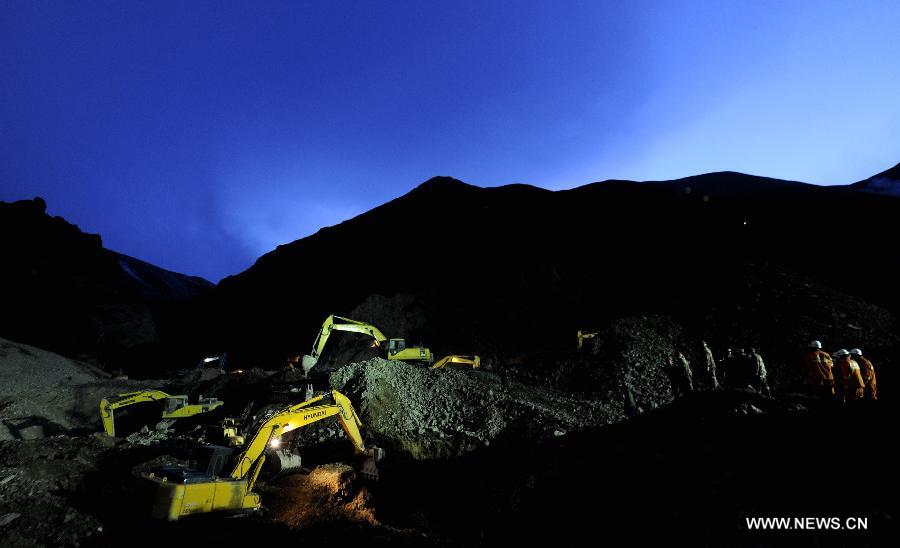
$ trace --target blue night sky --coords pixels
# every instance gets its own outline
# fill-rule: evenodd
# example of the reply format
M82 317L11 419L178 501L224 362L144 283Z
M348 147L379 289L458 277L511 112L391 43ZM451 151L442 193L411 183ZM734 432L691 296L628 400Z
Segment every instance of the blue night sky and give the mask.
M105 246L176 271L217 279L247 268L260 254L393 199L434 175L449 175L482 186L522 182L559 190L609 178L668 179L721 169L822 184L855 182L900 162L900 3L893 1L666 1L604 2L462 1L118 2L4 0L0 5L0 201L44 196L51 212L103 236Z

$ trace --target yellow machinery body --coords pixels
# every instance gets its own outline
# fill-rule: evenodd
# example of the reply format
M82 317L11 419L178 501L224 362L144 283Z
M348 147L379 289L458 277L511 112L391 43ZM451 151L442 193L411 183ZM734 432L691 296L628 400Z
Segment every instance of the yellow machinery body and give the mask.
M405 339L394 338L389 340L375 325L339 316L331 315L326 318L315 339L311 353L302 357L302 368L306 374L315 366L330 336L333 331L341 331L358 333L373 337L376 346L380 347L387 342L387 358L394 360L432 362L433 358L430 349L423 347L407 347Z
M590 339L596 337L600 332L582 331L579 330L577 333L577 348L580 349L583 347L583 340Z
M226 512L237 513L254 511L260 508L260 500L258 495L248 489L249 479L234 480L229 478L217 478L196 483L168 481L167 477L160 477L150 474L146 478L157 484L157 492L152 511L152 518L173 521L188 515L214 512Z
M388 342L388 359L406 361L415 361L432 362L433 358L429 348L421 347L407 347L405 339L390 339Z
M436 369L443 368L451 364L469 365L474 369L480 368L480 359L478 355L472 356L448 355L437 361L432 367L432 369Z
M235 419L230 417L227 417L222 422L222 435L230 447L231 446L242 446L245 442L245 437L240 433L240 429Z
M377 478L377 470L374 465L375 458L380 458L384 452L376 448L368 449L364 446L359 428L361 423L349 400L342 393L331 391L276 412L255 425L246 442L232 463L230 473L224 477L211 476L177 467L142 474L145 478L156 484L157 490L153 508L153 517L173 521L192 514L215 512L241 512L257 510L260 505L259 497L252 489L266 457L266 448L280 446L280 437L290 431L337 415L356 452L372 457L365 465L363 475ZM329 397L334 403L321 403Z
M201 399L197 404L189 404L187 395L170 395L164 392L156 390L147 390L121 394L114 398L101 400L100 405L101 420L106 434L111 437L116 436L115 428L114 413L116 409L136 404L157 401L164 401L164 408L162 414L162 420L179 419L190 417L217 409L225 403L220 400L212 398Z

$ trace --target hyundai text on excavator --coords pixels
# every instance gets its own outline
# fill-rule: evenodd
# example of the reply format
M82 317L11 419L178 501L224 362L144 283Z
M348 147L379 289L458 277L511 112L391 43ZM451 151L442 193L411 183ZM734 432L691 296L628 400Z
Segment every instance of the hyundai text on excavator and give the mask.
M185 418L212 411L222 406L224 402L214 398L202 398L195 404L188 404L188 395L170 395L164 392L156 390L147 390L121 394L114 398L101 400L100 405L101 420L106 434L112 438L116 435L115 430L114 413L115 409L146 402L163 401L164 405L160 426L164 428L168 426L177 419Z
M372 337L375 341L375 345L381 347L387 341L387 357L392 360L417 361L431 363L433 359L430 348L407 346L405 339L399 338L389 339L374 325L335 315L329 315L324 322L314 341L311 353L302 357L302 366L304 373L308 373L316 364L330 336L333 331L344 331L364 334Z
M213 446L213 457L206 471L195 471L182 467L165 467L142 473L143 477L156 484L157 491L152 513L153 517L173 521L188 515L215 512L240 513L255 511L260 508L260 496L252 490L267 456L267 448L272 458L282 458L275 450L281 446L281 436L291 431L336 415L357 453L368 457L361 470L363 477L378 478L375 462L385 456L382 449L364 446L359 428L361 423L350 401L341 392L329 391L298 404L283 408L259 420L247 436L247 441L239 452L229 448ZM224 469L225 475L219 475Z

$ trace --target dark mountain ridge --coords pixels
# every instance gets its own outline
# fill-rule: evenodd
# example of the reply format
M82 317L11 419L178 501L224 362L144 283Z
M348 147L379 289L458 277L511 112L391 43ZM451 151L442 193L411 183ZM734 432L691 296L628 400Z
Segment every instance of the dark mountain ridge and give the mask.
M389 335L426 341L441 353L476 353L504 356L569 347L575 330L632 313L656 312L690 316L697 325L717 310L747 306L735 300L748 279L786 270L795 273L792 301L802 300L804 287L816 283L896 311L898 303L893 291L899 264L889 237L900 229L900 200L857 191L854 186L824 187L729 172L720 172L660 182L605 181L559 192L523 185L481 188L447 177L433 178L403 196L356 217L268 253L247 271L223 280L211 297L219 338L262 360L307 351L320 321L330 313L348 314L360 307ZM390 299L413 294L416 311L388 305L382 314L365 303L377 294ZM772 292L763 279L760 290Z
M900 164L898 164L887 170L862 181L850 185L852 188L866 192L891 196L900 197Z
M448 177L433 177L406 194L368 212L265 254L247 271L225 279L215 288L200 278L174 273L103 248L99 236L87 234L60 218L47 216L42 199L0 205L0 218L8 252L2 280L12 291L0 327L0 335L113 367L182 368L204 352L233 351L237 360L270 365L307 350L320 323L331 312L374 322L390 336L402 336L431 345L437 353L476 353L508 360L524 354L568 348L576 329L601 326L616 318L639 313L675 314L702 331L709 318L739 324L735 310L752 308L747 286L774 296L777 283L793 285L777 306L805 306L814 287L827 287L836 303L847 296L897 312L898 259L889 237L898 231L900 200L859 190L859 185L824 187L721 171L670 181L639 182L611 180L556 192L524 184L482 188Z
M116 368L129 366L158 367L168 352L160 334L178 315L174 310L181 303L194 299L213 288L211 283L201 278L174 273L104 248L99 235L85 233L60 217L51 217L46 212L46 204L41 198L10 203L0 202L0 231L2 235L3 267L0 271L0 283L6 289L0 321L0 335L14 340L39 346L75 358Z

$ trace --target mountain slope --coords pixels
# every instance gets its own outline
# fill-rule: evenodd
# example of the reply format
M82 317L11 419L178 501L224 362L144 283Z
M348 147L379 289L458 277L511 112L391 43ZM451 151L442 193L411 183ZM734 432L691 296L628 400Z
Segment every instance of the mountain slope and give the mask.
M861 191L896 197L900 197L900 163L885 171L850 186Z
M746 276L771 263L798 273L796 291L803 292L808 280L897 310L891 289L899 269L897 255L885 252L900 227L900 201L859 192L849 187L822 187L726 172L652 183L609 181L557 192L521 185L481 189L446 177L434 178L401 197L350 220L272 251L243 273L224 279L213 293L217 339L262 360L307 351L320 321L329 313L363 312L387 334L426 341L440 353L477 353L508 356L569 346L575 330L634 312L679 313L701 318L719 308L740 307L733 293Z
M171 310L174 303L196 298L209 290L213 285L204 280L167 271L144 262L105 249L99 236L85 233L63 219L47 215L45 202L38 198L32 201L0 202L0 235L3 251L3 267L0 271L0 287L4 288L3 313L0 317L0 336L48 349L70 357L115 368L135 369L152 363L164 355L160 330L165 329L166 317L175 317Z

